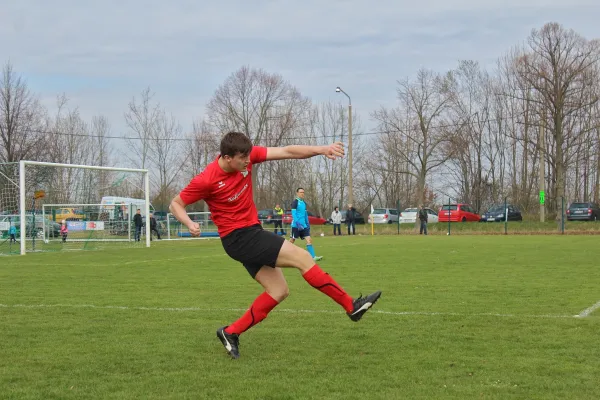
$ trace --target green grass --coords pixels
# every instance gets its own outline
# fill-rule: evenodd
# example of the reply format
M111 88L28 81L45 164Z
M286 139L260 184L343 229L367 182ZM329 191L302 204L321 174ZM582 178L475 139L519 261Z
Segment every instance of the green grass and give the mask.
M382 299L358 324L350 321L336 303L307 285L295 270L285 270L292 295L257 326L241 336L241 359L230 360L215 336L215 329L236 319L261 291L240 265L226 257L218 241L154 242L152 248L36 254L0 258L0 398L17 399L372 399L454 398L585 399L600 398L598 375L600 368L600 309L583 318L572 317L600 301L600 247L595 236L462 236L368 236L315 238L316 252L326 258L319 264L353 295L383 289Z

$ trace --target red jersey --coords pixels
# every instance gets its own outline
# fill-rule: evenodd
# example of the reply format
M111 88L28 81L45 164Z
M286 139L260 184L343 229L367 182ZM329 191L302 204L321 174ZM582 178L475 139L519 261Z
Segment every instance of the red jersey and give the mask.
M200 200L205 200L209 207L212 219L218 229L219 236L223 237L237 229L259 224L258 213L253 200L252 183L252 165L266 161L267 147L253 146L250 156L250 161L247 167L247 171L242 172L238 171L227 173L218 164L219 155L205 170L192 179L190 183L180 192L180 197L187 206Z

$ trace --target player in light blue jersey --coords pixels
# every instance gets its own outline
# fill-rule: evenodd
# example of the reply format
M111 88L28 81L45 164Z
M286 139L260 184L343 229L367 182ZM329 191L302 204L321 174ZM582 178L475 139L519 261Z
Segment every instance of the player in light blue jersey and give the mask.
M293 219L291 224L292 230L292 235L290 239L290 243L294 243L297 238L304 239L306 240L306 246L308 251L316 262L324 258L321 256L316 256L315 253L310 235L310 226L306 204L304 200L305 192L303 188L297 188L296 197L292 204L292 217Z

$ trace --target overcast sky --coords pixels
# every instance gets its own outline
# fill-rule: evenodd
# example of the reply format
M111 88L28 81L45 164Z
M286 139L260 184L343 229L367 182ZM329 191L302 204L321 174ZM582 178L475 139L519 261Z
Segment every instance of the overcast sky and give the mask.
M421 66L442 72L455 67L459 59L473 59L492 69L497 58L514 46L525 41L532 28L539 28L546 22L556 21L590 39L598 37L599 0L505 0L335 1L331 0L271 1L110 0L98 1L68 0L0 0L0 62L10 61L18 73L25 77L31 89L52 110L56 95L64 92L86 119L94 115L105 115L110 119L113 133L119 135L125 130L123 115L131 98L149 85L156 94L156 99L179 119L187 131L193 120L203 117L206 103L216 88L234 71L245 65L280 74L313 101L333 100L346 104L347 99L333 91L338 85L351 95L355 111L361 116L365 128L370 129L369 113L380 105L391 106L395 101L396 80L414 75Z

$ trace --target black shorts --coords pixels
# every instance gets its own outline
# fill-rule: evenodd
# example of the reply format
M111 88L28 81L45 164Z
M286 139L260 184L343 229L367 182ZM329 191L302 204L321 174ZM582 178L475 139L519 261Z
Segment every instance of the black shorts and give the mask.
M304 229L299 229L294 227L292 230L291 238L296 239L303 239L310 236L310 227L302 228Z
M238 229L230 233L221 239L223 247L226 252L230 257L244 265L250 275L254 278L260 269L264 266L275 267L278 256L285 239L284 238L269 231L265 231L260 224Z

